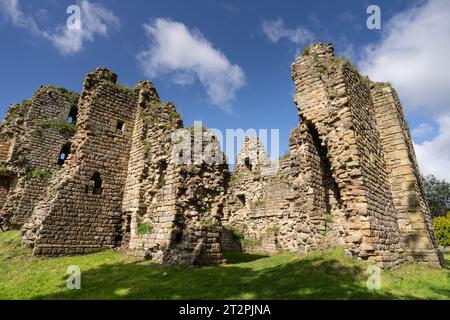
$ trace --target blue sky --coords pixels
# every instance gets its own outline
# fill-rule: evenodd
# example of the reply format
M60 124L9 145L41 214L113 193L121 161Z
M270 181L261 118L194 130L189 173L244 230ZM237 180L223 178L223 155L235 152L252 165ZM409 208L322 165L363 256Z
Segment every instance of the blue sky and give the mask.
M280 128L280 153L287 150L289 131L297 125L296 107L292 101L293 85L290 76L290 67L296 56L308 43L316 41L334 43L336 55L346 55L365 73L377 80L390 81L398 89L413 133L419 160L423 171L449 180L450 148L447 143L450 133L449 91L450 85L446 48L450 48L450 29L447 21L450 14L449 2L444 0L418 1L405 0L383 1L243 1L112 1L0 0L0 34L2 46L0 53L0 118L2 120L9 105L30 97L39 86L46 84L58 85L80 92L85 74L97 66L105 66L117 73L121 84L132 86L142 79L152 79L163 100L175 103L186 125L191 125L194 120L202 120L206 126L223 130L230 128ZM76 35L63 31L67 18L66 8L74 3L81 7L82 30ZM366 27L367 7L376 3L381 9L382 30L370 30Z

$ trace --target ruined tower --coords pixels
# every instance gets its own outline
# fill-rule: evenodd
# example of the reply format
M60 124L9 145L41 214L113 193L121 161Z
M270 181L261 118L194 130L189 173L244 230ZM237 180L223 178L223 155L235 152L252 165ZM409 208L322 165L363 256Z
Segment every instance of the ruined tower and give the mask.
M390 86L372 82L366 77L362 77L348 61L334 56L332 45L315 44L308 47L292 66L292 75L296 89L294 100L298 108L299 126L292 131L290 141L291 153L281 160L277 174L256 176L249 183L248 174L237 169L230 189L227 210L223 221L226 228L236 229L252 240L254 245L247 249L266 252L289 251L303 252L332 245L343 245L350 254L388 267L392 267L409 260L434 264L442 264L442 257L437 247L432 227L430 214L425 201L418 168L409 131L398 97ZM253 200L244 202L239 200L244 198Z
M117 75L105 68L97 68L86 76L81 96L60 87L45 86L36 91L31 100L11 106L0 128L0 214L6 214L9 227L22 227L23 243L33 248L34 254L55 255L88 253L116 247L134 255L164 263L202 265L223 263L222 250L241 250L270 253L286 251L304 253L314 249L343 246L348 254L387 267L393 267L408 261L442 264L442 256L437 247L411 138L398 96L390 85L371 81L362 75L347 60L334 56L332 45L312 44L291 65L296 91L294 98L298 113L298 126L291 131L289 143L290 153L272 162L257 137L247 137L237 158L237 165L231 174L214 132L199 125L184 129L181 117L172 103L162 102L151 81L141 81L131 89L117 83Z
M0 161L1 165L0 176L3 197L0 203L0 210L7 212L9 225L20 226L30 218L35 206L43 198L43 192L48 186L49 178L61 168L62 162L68 153L68 144L74 132L74 126L72 122L76 114L78 95L63 88L50 86L44 86L35 92L32 98L11 106L0 128Z
M221 263L220 226L228 175L227 163L175 163L180 151L174 156L176 144L173 133L182 128L182 121L173 104L162 102L150 81L141 81L132 89L117 84L117 76L108 69L98 68L86 76L80 97L62 88L46 87L39 89L30 102L12 106L1 128L1 209L7 216L10 227L22 225L23 243L33 248L34 254L55 255L89 253L107 248L120 247L133 254L166 263L213 264ZM201 156L207 148L216 150L218 146L207 129L199 128L204 142L199 146ZM219 149L216 154L223 156ZM189 133L192 129L183 129Z

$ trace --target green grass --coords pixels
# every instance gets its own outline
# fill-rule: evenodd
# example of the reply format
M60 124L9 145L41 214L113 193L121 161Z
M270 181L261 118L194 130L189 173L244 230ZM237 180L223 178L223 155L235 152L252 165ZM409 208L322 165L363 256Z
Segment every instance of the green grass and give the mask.
M281 254L269 257L238 253L225 254L229 264L221 266L214 266L198 268L186 266L171 267L159 265L148 261L140 262L121 253L111 250L89 255L68 257L48 258L31 256L30 249L20 246L20 234L17 230L0 233L0 299L450 299L450 270L416 265L408 265L395 270L382 272L382 287L379 291L366 289L366 273L367 263L359 262L345 255L341 249L322 252L314 252L304 256L293 254ZM81 290L66 289L66 268L71 265L78 265L81 270Z

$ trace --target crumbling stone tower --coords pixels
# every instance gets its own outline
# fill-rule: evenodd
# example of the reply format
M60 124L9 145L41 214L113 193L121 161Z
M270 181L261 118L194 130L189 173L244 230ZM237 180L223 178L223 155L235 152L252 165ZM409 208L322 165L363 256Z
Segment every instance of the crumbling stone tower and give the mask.
M19 104L12 105L9 109L5 119L0 128L0 211L7 212L9 225L20 226L30 218L35 206L43 198L43 191L47 188L50 177L59 170L70 150L70 140L74 132L74 123L77 109L78 95L63 88L50 86L44 86L35 92L31 100L25 100Z
M296 89L295 100L299 119L298 126L292 130L289 142L290 153L272 163L261 142L256 137L249 137L244 141L234 172L230 174L218 141L211 130L200 126L185 128L174 104L162 102L151 81L141 81L132 89L117 84L117 75L105 68L98 68L86 76L81 95L56 87L48 86L38 89L31 100L12 106L0 128L0 214L6 214L10 227L22 226L24 244L32 247L35 254L52 255L89 253L108 248L119 247L131 254L165 263L202 265L223 263L222 249L273 253L287 251L302 253L338 245L354 256L390 268L407 261L442 264L442 255L438 250L409 131L398 97L391 85L371 82L367 77L362 77L348 61L334 56L332 45L315 44L308 47L291 67Z
M132 253L166 263L213 264L221 263L220 224L228 176L227 163L175 163L184 149L177 149L176 131L183 128L181 119L172 103L162 103L151 81L141 81L132 90L117 84L117 76L108 69L98 68L86 76L81 96L56 88L41 88L25 111L25 106L13 106L0 132L6 139L2 139L1 152L2 157L1 196L7 203L1 207L16 225L23 225L23 243L32 247L34 254L54 255L88 253L119 246ZM197 151L203 156L205 149L212 149L223 157L208 129L200 128L200 135L204 138ZM37 167L46 177L36 177L36 183L28 187L34 176L20 174L21 170L28 172ZM11 187L10 176L25 180L23 188L17 182ZM9 121L13 112L17 112L16 121ZM48 130L43 138L40 129ZM28 205L24 211L22 201ZM29 170L28 163L35 164Z
M225 162L209 163L195 157L203 157L208 148L216 152L218 156L223 157L218 145L213 136L207 129L200 127L184 129L180 116L171 103L161 103L158 95L150 82L140 82L137 87L141 88L138 99L138 108L136 116L123 203L124 221L123 229L124 239L122 244L135 254L150 257L154 260L166 263L215 264L222 262L220 240L221 230L220 223L227 184L228 170ZM200 138L200 142L196 144L195 138ZM145 231L149 226L151 230Z
M281 159L278 173L248 178L251 168L244 173L239 166L231 185L227 209L223 222L227 228L236 229L252 240L255 245L247 249L267 252L286 251L298 251L303 252L332 245L343 245L350 254L391 268L407 260L437 264L442 263L442 257L437 247L432 227L430 214L424 199L418 168L408 127L403 115L401 106L395 91L387 84L373 83L366 77L362 77L350 63L345 60L334 56L332 45L315 44L308 47L292 66L292 75L296 88L294 100L298 108L299 126L292 131L290 141L290 154ZM238 199L254 199L249 203ZM231 246L225 240L224 246Z

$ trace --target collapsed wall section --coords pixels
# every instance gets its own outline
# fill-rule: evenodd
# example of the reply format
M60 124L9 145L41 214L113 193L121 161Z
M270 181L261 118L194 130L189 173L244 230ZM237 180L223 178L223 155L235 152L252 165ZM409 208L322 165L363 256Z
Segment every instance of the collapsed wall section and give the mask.
M7 205L10 198L10 195L15 188L21 168L19 165L13 165L14 161L13 155L15 147L17 149L16 140L24 136L24 119L25 115L28 110L29 102L26 103L14 104L9 107L4 120L0 125L0 183L1 187L0 194L0 215L10 220L12 215L6 215L6 207L12 204Z
M327 247L331 243L340 245L342 230L341 224L342 216L340 199L319 139L316 133L303 122L292 131L289 143L290 153L272 163L265 153L263 145L254 137L250 137L245 140L237 160L237 165L232 176L223 223L228 236L223 239L224 250L241 250L237 241L233 241L232 235L241 237L243 250L264 253L273 253L287 251L304 253L314 249Z
M127 172L130 144L134 121L136 100L133 92L116 84L117 76L107 69L99 68L87 75L78 107L77 130L72 142L72 153L62 168L51 180L44 199L36 208L30 222L23 227L23 243L32 246L35 254L57 255L62 254L88 253L115 246L120 240L121 212L123 193Z
M66 123L71 109L76 107L78 95L60 87L44 86L35 92L31 100L25 101L19 105L13 105L7 115L5 123L0 130L0 134L3 142L1 147L8 148L6 153L4 148L0 153L8 155L4 159L4 166L14 173L12 187L3 209L8 217L8 226L22 226L30 217L36 204L41 200L48 183L49 177L59 171L61 167L61 149L71 138L74 132L74 125Z
M208 142L200 147L201 155L208 148L219 145L207 139L209 131L201 129L184 129L180 117L173 104L160 102L158 94L151 83L141 83L137 114L128 170L128 175L123 206L123 213L126 226L122 228L128 233L128 242L123 245L135 254L151 258L156 261L173 264L217 264L222 262L220 243L220 218L225 190L226 164L205 163L202 158L197 164L193 163L197 143L193 137L200 134L200 139Z

